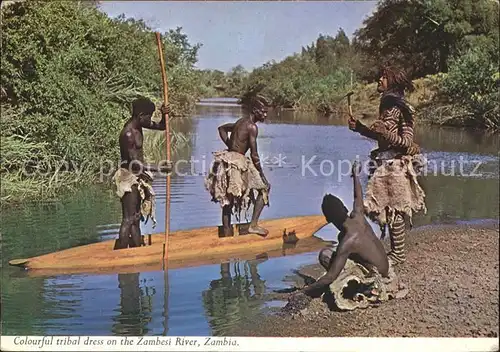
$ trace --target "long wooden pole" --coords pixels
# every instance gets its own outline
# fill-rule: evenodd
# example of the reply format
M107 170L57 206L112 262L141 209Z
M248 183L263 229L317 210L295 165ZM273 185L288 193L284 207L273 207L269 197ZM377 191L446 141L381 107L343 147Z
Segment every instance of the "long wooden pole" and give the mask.
M166 179L166 194L165 217L165 233L163 247L163 257L164 265L167 258L168 248L168 239L170 224L170 173L168 173ZM160 61L163 84L163 93L164 103L166 107L168 104L168 98L167 79L166 75L164 58L162 48L162 44L160 32L156 32L156 37L157 41L158 51ZM165 138L166 142L166 156L168 162L171 158L170 143L170 137L169 118L166 118Z

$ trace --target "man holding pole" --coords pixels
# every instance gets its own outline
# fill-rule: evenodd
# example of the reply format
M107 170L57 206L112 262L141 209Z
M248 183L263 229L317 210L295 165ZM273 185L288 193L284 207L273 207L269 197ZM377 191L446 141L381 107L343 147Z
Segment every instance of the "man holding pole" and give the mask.
M420 153L420 148L413 140L414 127L413 109L404 98L404 92L414 90L413 84L403 71L392 67L386 67L382 69L378 83L377 90L382 95L379 107L379 119L369 127L363 125L360 121L355 119L350 110L349 128L354 131L364 136L378 141L379 148L372 151L370 155L371 159L370 177L364 202L365 214L380 225L383 239L386 227L388 225L391 243L391 250L388 256L393 264L405 263L405 235L406 229L405 216L409 217L411 223L412 212L426 211L424 191L417 182L417 173L423 165L425 161Z
M161 110L161 121L155 122L151 118L155 110L155 104L147 98L138 98L132 102L132 116L125 124L119 136L119 140L121 159L121 166L115 173L113 177L116 187L116 193L120 197L122 206L122 222L120 227L119 236L114 249L123 249L129 247L137 247L141 245L142 239L140 228L140 220L147 222L151 217L153 228L156 223L155 214L155 195L152 185L152 172L165 171L170 174L172 167L171 163L168 159L166 165L160 168L154 165L144 163L143 148L143 128L155 130L165 130L169 112L169 107L162 103Z
M219 203L222 208L222 215L223 231L225 237L233 235L233 228L231 224L231 216L234 210L238 220L241 210L246 210L252 203L254 207L252 219L248 228L249 233L267 236L268 230L258 226L258 221L264 206L269 204L268 198L270 190L270 185L265 176L260 161L257 145L258 128L257 123L265 120L267 116L267 108L269 104L265 98L257 94L248 93L241 101L245 116L234 123L224 124L218 128L220 137L228 149L214 153L215 160L211 171L205 181L205 187L210 193L213 201ZM250 159L244 155L250 149Z

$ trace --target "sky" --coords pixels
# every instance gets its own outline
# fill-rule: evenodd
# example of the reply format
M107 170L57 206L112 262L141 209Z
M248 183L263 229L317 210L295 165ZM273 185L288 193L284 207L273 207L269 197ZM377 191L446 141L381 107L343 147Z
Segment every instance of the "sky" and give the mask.
M111 17L115 17L121 14L138 19L143 19L150 28L163 32L180 26L192 44L199 43L203 45L199 51L197 67L201 69L218 69L226 72L240 64L249 71L271 60L279 61L296 52L300 52L302 47L313 43L320 34L335 36L341 27L349 37L361 26L364 19L372 13L376 6L376 1L270 1L264 2L248 1L105 1L100 4L100 9Z

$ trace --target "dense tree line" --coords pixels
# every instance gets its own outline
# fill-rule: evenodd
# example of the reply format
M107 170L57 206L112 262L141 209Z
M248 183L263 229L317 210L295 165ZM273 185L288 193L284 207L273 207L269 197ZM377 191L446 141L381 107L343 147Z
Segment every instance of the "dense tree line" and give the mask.
M257 84L265 85L263 93L269 95L275 105L310 110L315 109L325 113L335 112L336 101L351 87L351 83L370 83L376 79L380 66L386 64L396 65L406 70L413 80L436 74L437 103L453 105L453 115L461 124L498 129L499 123L498 93L499 81L498 67L499 63L499 2L490 0L380 0L374 13L366 19L350 41L341 27L335 36L320 34L316 41L305 47L299 52L279 62L268 62L243 77L240 93L247 91Z
M49 189L57 183L53 176L57 174L60 185L92 179L101 159L118 159L117 136L125 118L130 115L130 102L139 95L149 97L159 104L161 100L161 78L154 32L142 21L120 17L112 19L97 9L98 1L35 1L2 2L1 19L2 38L0 103L2 111L1 128L1 149L2 199L7 199L17 192L26 195ZM331 34L321 34L309 45L279 62L271 61L248 73L240 64L228 72L195 69L200 44L192 44L179 27L162 33L173 116L188 115L199 97L220 96L240 96L259 84L275 106L318 111L327 114L336 113L339 99L348 90L376 80L379 65L388 63L403 67L415 79L433 75L432 82L438 92L430 106L435 111L446 105L450 121L460 124L499 129L498 89L499 85L499 2L494 0L380 0L376 8L350 40L342 28ZM66 161L66 168L79 167L79 174L59 174L54 160ZM44 171L39 178L21 172L26 169ZM43 159L52 163L39 163Z

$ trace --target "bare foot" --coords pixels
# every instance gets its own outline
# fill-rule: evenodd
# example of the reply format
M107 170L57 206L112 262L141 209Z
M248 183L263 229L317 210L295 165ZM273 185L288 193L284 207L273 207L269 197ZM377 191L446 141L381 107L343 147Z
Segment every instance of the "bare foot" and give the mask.
M251 226L248 228L248 232L250 233L259 235L264 237L268 235L269 231L261 227L257 226Z

